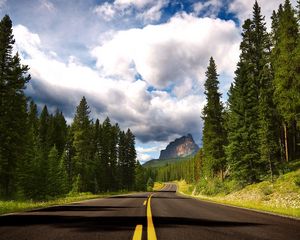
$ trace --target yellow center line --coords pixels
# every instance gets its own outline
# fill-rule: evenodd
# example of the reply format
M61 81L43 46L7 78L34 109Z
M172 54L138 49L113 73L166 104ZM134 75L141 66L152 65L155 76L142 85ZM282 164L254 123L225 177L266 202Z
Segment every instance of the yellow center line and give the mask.
M143 226L141 225L136 225L135 231L133 236L132 240L141 240L142 238L142 230Z
M147 203L147 200L146 199L143 203L144 207Z
M147 209L147 239L150 240L154 240L158 239L156 237L155 229L153 224L151 208L151 204L150 204L151 202L152 194L151 194L148 200Z

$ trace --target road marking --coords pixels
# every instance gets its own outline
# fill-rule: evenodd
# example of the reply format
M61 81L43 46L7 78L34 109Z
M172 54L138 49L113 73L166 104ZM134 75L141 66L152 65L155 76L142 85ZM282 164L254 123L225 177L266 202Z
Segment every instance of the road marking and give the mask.
M144 207L147 203L147 200L146 199L143 203Z
M152 194L151 194L148 199L147 210L147 239L150 240L154 240L158 239L156 237L155 229L153 223L151 209L151 200Z
M133 236L132 240L141 240L142 238L142 230L143 226L141 225L136 225L135 231Z

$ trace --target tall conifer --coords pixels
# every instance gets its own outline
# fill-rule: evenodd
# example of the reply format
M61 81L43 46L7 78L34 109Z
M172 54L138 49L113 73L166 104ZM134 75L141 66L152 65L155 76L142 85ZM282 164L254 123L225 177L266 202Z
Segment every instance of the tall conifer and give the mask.
M223 108L222 104L220 100L221 94L219 93L218 86L219 84L216 66L214 59L211 57L206 73L207 78L205 84L205 93L207 102L203 110L203 117L204 122L203 135L203 146L205 157L205 167L207 171L208 176L213 176L217 174L217 173L221 173L221 177L223 180L223 173L225 169L225 156L224 147L226 143L226 136L224 126L223 112Z

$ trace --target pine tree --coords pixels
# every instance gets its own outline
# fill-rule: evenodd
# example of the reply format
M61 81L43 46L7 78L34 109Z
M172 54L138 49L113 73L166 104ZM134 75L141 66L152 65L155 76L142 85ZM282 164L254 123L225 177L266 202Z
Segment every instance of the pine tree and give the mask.
M216 175L217 173L221 173L221 177L223 180L223 174L225 167L225 157L224 146L226 143L226 137L225 130L223 125L224 123L222 114L223 110L222 104L220 100L221 95L218 91L218 84L219 84L216 66L214 59L211 57L206 73L207 79L205 83L205 93L207 102L203 110L203 117L204 122L203 135L203 146L205 157L205 166L207 170L206 174L211 177Z
M47 195L51 196L55 196L60 194L60 187L61 189L60 182L60 174L59 170L60 160L58 151L56 148L56 146L53 146L50 151L49 154L48 158L49 166L48 178L47 185L46 185L48 189L47 191Z
M254 40L253 33L253 22L248 18L243 25L243 39L240 46L241 51L240 60L237 67L235 80L229 91L229 99L228 101L230 110L229 111L230 118L229 123L229 130L228 137L229 143L226 149L227 158L230 165L231 173L235 178L243 182L253 182L257 180L257 162L260 157L259 156L258 115L258 91L257 82L253 75L255 63L252 61L254 52L253 45Z
M89 117L90 111L85 97L83 97L77 107L73 123L71 129L74 139L73 143L74 153L73 161L74 163L74 176L81 176L78 178L82 181L79 184L80 191L91 191L94 189L89 189L91 181L93 181L92 176L93 175L89 170L89 165L92 158L92 145L91 143L92 131L91 121Z
M30 127L33 129L33 133L37 141L38 136L39 126L38 112L37 107L33 100L31 101L30 102L28 115L28 119Z
M227 158L230 163L232 175L243 182L250 183L258 180L265 174L267 167L272 175L274 166L273 162L278 150L276 124L276 113L272 97L273 92L272 79L272 71L270 65L270 39L265 26L264 17L262 17L260 8L256 1L253 8L253 20L247 19L243 26L243 39L240 46L241 51L240 60L237 67L235 80L229 91L229 119L228 123L229 131L229 144L227 148ZM278 14L273 13L273 28L278 24ZM273 43L278 40L277 32L273 30L272 35Z
M146 191L147 178L145 170L137 160L137 162L135 170L135 185L134 189L138 191Z
M93 146L93 156L95 168L94 175L95 173L95 192L99 192L104 190L103 184L104 180L103 181L104 175L104 171L103 173L104 167L102 159L102 154L103 150L102 143L102 127L100 123L99 119L97 119L94 125L94 129Z
M67 126L66 121L62 113L57 109L54 116L50 118L49 129L49 133L48 142L50 146L54 146L55 145L58 151L60 157L65 147L67 136Z
M278 37L273 50L273 65L275 74L274 79L275 88L274 91L274 100L279 113L282 119L284 132L285 158L287 162L290 158L289 153L289 146L293 146L293 152L295 152L296 145L295 138L295 132L289 133L288 131L289 127L291 130L295 128L295 122L300 111L300 90L299 71L296 69L299 69L299 54L297 54L297 49L299 38L299 27L295 16L295 12L291 5L290 1L286 0L283 7L283 10L279 9L278 12L278 21L277 26L274 22L274 31ZM292 134L292 142L287 138Z
M24 161L24 153L26 145L26 139L27 129L23 127L27 117L26 110L26 98L24 92L27 83L30 79L30 75L27 74L29 67L20 64L20 59L17 52L13 57L12 52L13 44L15 43L12 32L12 22L7 14L0 22L0 103L0 131L1 135L0 142L0 196L7 197L11 197L15 192L17 180L16 178L17 174L16 169L17 169L18 161Z
M121 189L125 189L125 184L127 181L127 167L126 169L127 163L127 151L126 136L124 131L120 131L119 136L118 158L118 162L120 181L120 185Z
M104 121L102 125L102 147L101 158L103 169L103 188L106 192L107 191L111 189L111 177L110 160L110 156L111 136L111 130L112 126L109 118L107 117Z
M129 190L133 189L135 181L135 176L136 158L135 141L135 137L129 128L126 133L126 142L127 147L126 151L127 155L126 158L127 162L126 166L127 170L127 179L126 181L127 185L127 189Z

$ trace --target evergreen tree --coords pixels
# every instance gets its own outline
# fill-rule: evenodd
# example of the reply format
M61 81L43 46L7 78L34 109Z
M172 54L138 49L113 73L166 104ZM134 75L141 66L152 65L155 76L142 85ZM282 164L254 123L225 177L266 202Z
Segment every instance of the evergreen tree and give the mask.
M12 22L7 14L0 22L0 103L0 131L1 135L0 142L0 196L7 197L11 197L15 192L17 179L16 178L18 161L24 161L24 154L26 146L26 142L27 129L23 127L27 117L26 110L26 98L24 92L26 85L31 76L27 74L29 67L20 64L20 59L17 52L17 54L13 56L12 51L14 40L12 32Z
M47 185L46 185L48 189L47 191L47 195L51 196L55 196L60 194L61 186L59 167L60 165L60 160L58 151L56 148L56 146L53 146L50 151L49 154L48 158L49 166L48 178Z
M48 142L50 146L54 146L55 145L57 149L60 157L65 147L67 135L67 126L66 121L62 113L57 109L55 114L54 116L50 118L49 129L49 133Z
M38 114L37 105L35 104L33 100L31 101L30 102L28 116L28 120L29 124L33 131L34 136L36 139L37 142L38 140L39 123Z
M258 115L258 82L253 73L256 72L254 69L256 63L252 63L254 51L253 46L254 41L253 30L253 22L249 19L245 21L243 28L243 39L240 47L241 51L240 60L237 67L235 80L229 91L229 128L228 137L229 143L226 149L227 158L230 165L231 173L233 176L243 182L253 182L257 180L257 162L260 158L259 154Z
M100 123L99 119L97 119L94 125L94 129L93 146L93 155L95 167L95 172L94 170L95 178L95 192L99 192L104 190L103 184L104 180L103 181L104 174L103 169L104 171L104 167L103 162L101 157L102 155L103 150L102 149L102 127Z
M225 156L224 147L226 143L226 136L224 126L223 115L222 117L223 108L222 104L220 100L221 95L218 91L218 84L219 84L216 66L214 59L211 56L208 68L206 74L207 79L205 83L205 93L207 102L203 110L203 117L204 122L203 135L203 145L206 173L207 175L212 177L218 173L221 173L221 177L223 180L223 173L225 169Z
M119 148L118 148L119 172L121 188L125 189L125 184L127 180L127 151L126 136L124 131L120 131L119 136Z
M102 125L102 147L101 158L103 169L103 188L106 192L107 191L111 189L111 178L110 159L110 155L111 137L112 134L111 131L112 126L109 118L107 117L104 121Z
M279 113L282 119L284 132L285 158L287 162L290 158L289 153L290 152L289 147L291 145L294 153L296 151L295 130L295 122L300 111L300 99L299 63L299 52L297 55L297 48L299 40L299 27L295 16L295 12L291 5L290 1L286 0L284 4L283 9L279 9L278 14L278 24L273 23L273 31L278 35L277 41L273 50L273 65L275 74L274 79L275 88L274 91L274 100ZM295 132L292 133L292 141L287 140L289 135L288 128Z
M137 160L137 162L135 170L135 185L134 189L138 191L146 191L147 178L145 170Z
M135 141L135 137L129 128L126 133L126 141L127 145L126 154L127 152L126 161L126 166L127 172L126 170L127 179L126 181L127 185L127 189L129 190L133 189L135 181L135 176L136 158Z
M92 145L91 143L92 131L91 121L89 117L90 111L85 97L83 97L77 107L73 123L71 129L74 139L73 143L74 153L73 161L74 163L74 176L80 176L79 189L81 191L91 191L94 189L90 189L90 184L94 180L90 177L94 175L90 171L89 164L91 163L92 155Z

